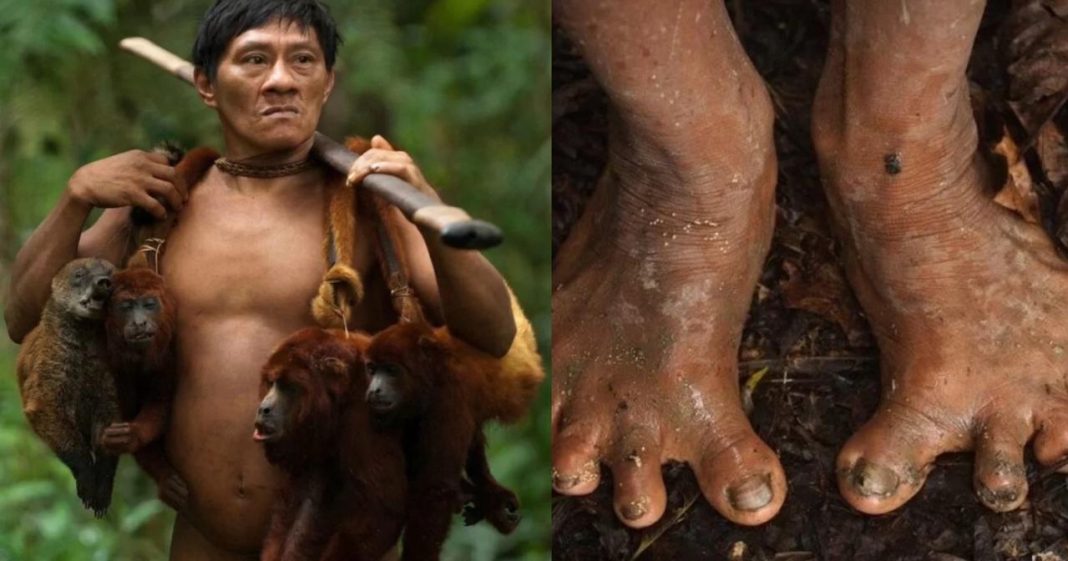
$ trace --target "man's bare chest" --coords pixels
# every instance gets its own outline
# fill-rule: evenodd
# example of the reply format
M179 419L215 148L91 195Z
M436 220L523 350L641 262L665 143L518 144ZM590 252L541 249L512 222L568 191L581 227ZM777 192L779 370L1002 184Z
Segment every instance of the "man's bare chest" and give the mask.
M301 197L236 192L213 185L204 185L190 197L166 243L162 271L179 304L182 315L233 317L249 315L288 316L305 315L309 300L316 291L325 268L322 246L324 238L324 207L322 189L316 189Z

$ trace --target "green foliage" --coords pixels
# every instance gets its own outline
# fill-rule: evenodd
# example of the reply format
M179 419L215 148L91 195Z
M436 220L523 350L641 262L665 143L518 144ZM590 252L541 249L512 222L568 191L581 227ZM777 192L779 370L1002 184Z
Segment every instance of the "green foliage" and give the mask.
M486 253L513 286L533 322L546 355L549 347L550 97L549 3L499 0L403 0L393 3L328 0L346 40L339 55L337 88L324 114L321 129L333 136L382 134L412 154L445 199L501 226L506 244ZM221 146L217 120L188 87L116 48L121 37L142 35L187 58L199 17L210 0L39 0L31 2L0 0L0 219L0 288L6 285L6 271L20 244L51 208L72 172L83 163L132 148L149 148L166 138L189 147L204 144ZM69 472L29 430L22 414L13 369L16 348L0 333L0 557L0 559L165 559L173 514L155 499L154 486L127 458L120 466L112 509L104 520L95 520L77 501ZM549 559L548 427L549 393L547 383L530 418L518 426L489 429L491 460L497 478L520 494L524 519L515 535L502 537L484 523L468 529L457 523L443 558L452 560Z

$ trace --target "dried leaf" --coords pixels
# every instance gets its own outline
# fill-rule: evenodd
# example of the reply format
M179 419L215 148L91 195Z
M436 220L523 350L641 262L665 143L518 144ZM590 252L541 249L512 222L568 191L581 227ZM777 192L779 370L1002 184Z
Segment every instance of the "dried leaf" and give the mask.
M1007 129L1003 129L1002 139L998 142L993 151L1005 159L1008 171L1005 183L994 198L995 202L1018 213L1028 222L1035 224L1040 222L1038 199L1035 193L1030 173L1015 143L1008 133Z
M1009 63L1007 67L1009 104L1032 136L1052 115L1068 93L1068 43L1068 22L1059 15L1063 2L1051 2L1047 0L1027 0L1016 2L1003 30L1004 57Z

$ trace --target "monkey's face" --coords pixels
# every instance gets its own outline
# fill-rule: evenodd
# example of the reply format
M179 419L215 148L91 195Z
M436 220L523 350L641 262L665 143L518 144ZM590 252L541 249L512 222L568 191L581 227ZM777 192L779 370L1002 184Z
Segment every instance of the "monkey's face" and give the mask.
M122 327L123 336L128 345L135 348L147 347L157 334L162 309L162 305L159 298L154 295L148 295L140 298L123 295L116 296L112 303L113 308Z
M112 288L112 275L115 269L113 265L106 260L94 258L81 258L68 263L54 278L52 284L52 298L71 314L86 319L102 319L106 303Z
M276 442L284 438L287 434L288 425L293 422L293 404L298 399L299 387L280 379L270 383L270 388L261 402L257 412L253 436L254 440L266 443Z
M346 340L319 328L307 328L289 336L272 354L262 369L261 388L262 399L256 414L253 435L254 440L263 443L268 461L287 469L297 469L331 452L339 431L344 429L342 421L347 405L352 401L350 394L362 396L365 388L361 350Z
M369 383L366 395L366 400L373 413L380 418L395 418L404 416L404 408L409 392L406 386L409 376L405 368L400 364L385 362L369 362L366 367L369 378Z

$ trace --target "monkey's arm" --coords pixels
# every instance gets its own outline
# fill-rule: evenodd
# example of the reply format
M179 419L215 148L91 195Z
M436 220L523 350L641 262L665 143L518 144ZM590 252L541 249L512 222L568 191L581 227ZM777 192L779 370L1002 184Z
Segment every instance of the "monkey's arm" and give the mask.
M470 411L470 405L450 386L438 386L438 391L422 420L414 457L416 474L409 489L408 516L404 536L403 561L417 561L438 558L443 543L447 537L452 515L459 509L460 493L459 484L475 429L475 424Z
M83 233L82 229L92 207L78 200L67 190L61 196L55 207L33 233L18 253L13 266L8 303L4 316L10 339L19 344L39 321L42 310L50 295L52 278L65 264L78 257L99 257L119 264L126 248L128 208L107 209L93 226Z
M127 453L135 453L144 446L158 439L163 431L170 413L170 401L150 401L144 404L134 419L127 422L114 422L104 429L101 436L101 443L105 449L114 454Z
M465 505L463 513L466 525L472 525L483 519L487 519L501 534L508 534L515 530L520 518L518 498L513 492L499 483L492 474L486 454L486 442L483 432L481 428L475 430L475 435L469 448L465 471L471 487L472 501L471 505Z
M134 457L139 466L156 482L158 498L172 508L179 512L183 510L188 499L188 488L186 483L176 472L166 456L162 441L155 441L135 452Z

